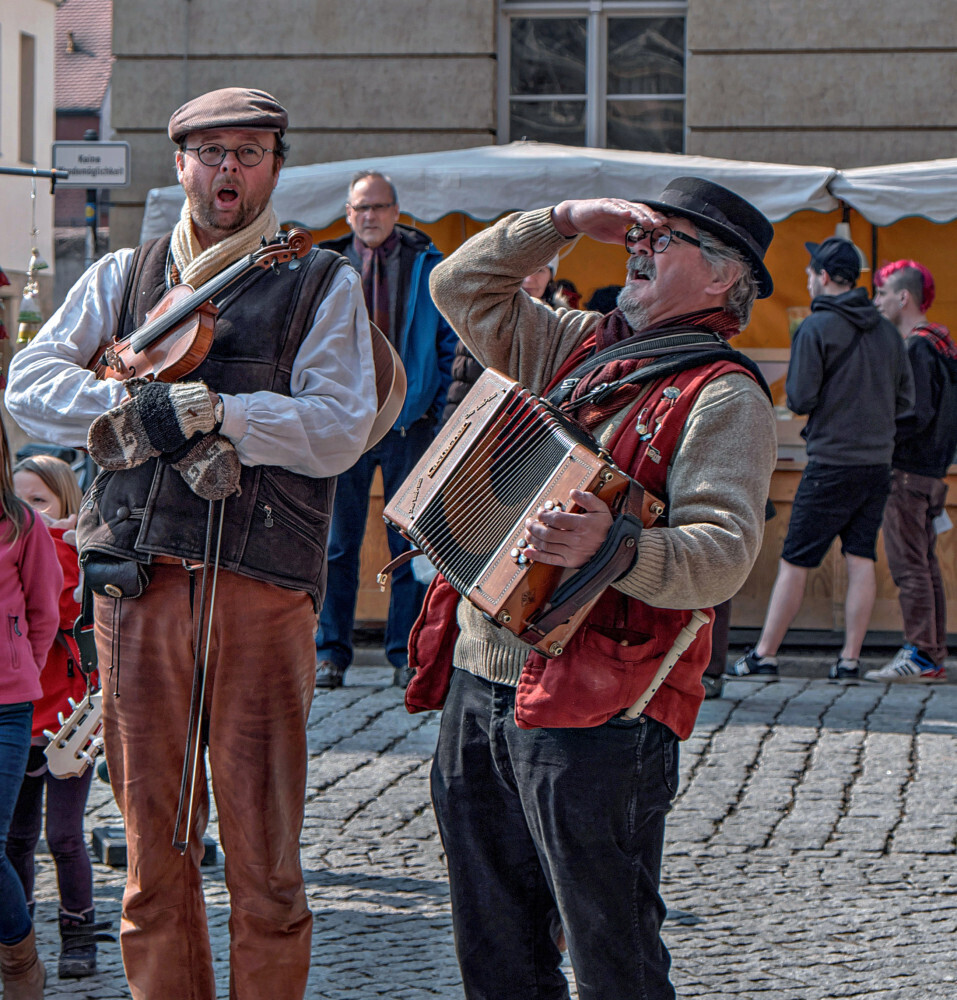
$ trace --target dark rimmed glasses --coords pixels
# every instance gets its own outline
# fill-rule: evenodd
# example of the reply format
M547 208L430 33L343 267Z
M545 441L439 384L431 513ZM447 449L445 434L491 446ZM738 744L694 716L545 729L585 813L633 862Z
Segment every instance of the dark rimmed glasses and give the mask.
M208 143L195 147L185 147L185 151L196 152L198 159L205 165L213 167L218 166L222 163L228 153L233 152L241 165L247 167L254 167L260 164L267 153L275 154L275 150L266 148L254 143L248 143L235 148L228 148L216 143Z
M665 225L657 226L649 230L637 225L627 231L625 238L625 245L628 252L633 254L638 243L648 237L651 250L653 254L659 254L664 252L674 238L700 248L702 243L694 238Z

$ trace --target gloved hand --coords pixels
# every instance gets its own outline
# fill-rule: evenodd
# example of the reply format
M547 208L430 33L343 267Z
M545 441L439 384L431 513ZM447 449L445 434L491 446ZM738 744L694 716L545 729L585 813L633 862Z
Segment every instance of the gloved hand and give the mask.
M172 463L192 491L206 500L221 500L231 495L240 493L240 479L241 465L232 442L220 434L208 433L190 448L183 457Z
M126 386L131 398L96 418L91 425L88 436L88 451L101 468L113 471L133 468L153 457L182 448L194 435L211 431L215 425L213 407L207 387L202 381L170 384L154 381L144 384L133 384Z

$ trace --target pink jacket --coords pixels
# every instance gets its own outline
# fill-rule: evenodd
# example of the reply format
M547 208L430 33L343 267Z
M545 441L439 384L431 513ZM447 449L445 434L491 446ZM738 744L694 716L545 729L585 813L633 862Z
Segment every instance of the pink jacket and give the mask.
M42 693L40 675L59 628L59 598L63 583L63 574L50 533L40 518L31 513L24 531L14 544L0 540L0 704L12 704L36 700ZM0 539L10 530L4 520L0 521Z

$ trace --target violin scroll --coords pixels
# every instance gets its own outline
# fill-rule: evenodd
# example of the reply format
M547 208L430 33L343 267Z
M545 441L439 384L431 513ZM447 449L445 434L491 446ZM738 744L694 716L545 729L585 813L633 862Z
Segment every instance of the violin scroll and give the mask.
M282 242L271 244L264 248L255 255L255 265L264 269L275 268L279 265L306 256L313 246L313 239L310 231L300 228L294 228L283 238Z

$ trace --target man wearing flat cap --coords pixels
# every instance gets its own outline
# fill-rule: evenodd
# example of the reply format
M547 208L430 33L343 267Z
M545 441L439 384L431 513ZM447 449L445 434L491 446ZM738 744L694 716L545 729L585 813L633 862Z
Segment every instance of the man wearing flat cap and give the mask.
M358 276L330 251L285 252L275 266L230 270L215 289L212 346L193 370L171 381L97 380L89 367L99 359L118 366L112 344L144 326L146 315L174 285L210 286L232 265L277 240L278 221L270 201L287 151L285 108L263 91L232 87L202 95L182 106L169 120L177 174L187 196L171 235L107 255L86 271L54 316L11 366L6 405L28 433L40 439L88 449L103 469L85 500L77 528L82 565L93 590L110 780L127 828L128 873L120 937L132 997L212 999L216 993L199 868L209 810L205 750L213 777L230 900L230 995L301 1000L307 987L312 927L299 858L306 772L306 725L314 684L314 632L325 581L325 542L337 474L353 464L365 448L377 407L370 330Z
M897 422L914 404L913 374L902 339L894 325L880 314L864 289L855 287L862 268L858 251L850 241L833 236L820 243L805 243L810 258L806 271L812 311L794 333L786 384L787 404L794 413L808 416L803 432L808 459L796 493L774 585L759 641L728 669L732 676L768 680L777 676L777 651L801 606L809 572L819 566L836 537L840 539L847 575L843 645L828 674L833 682L856 683L860 678L859 658L876 596L876 543L891 485L891 469Z
M754 298L770 295L773 283L762 259L774 233L766 217L736 194L707 180L674 179L657 200L593 199L512 215L465 243L432 274L434 300L476 358L551 400L592 433L622 469L668 504L660 523L641 532L630 563L604 592L560 655L547 659L457 596L440 575L432 585L409 651L416 673L406 694L411 710L444 707L432 774L433 803L448 861L456 948L468 998L555 1000L569 996L558 947L567 943L581 1000L633 997L672 999L668 954L658 932L666 911L658 892L665 817L678 784L678 743L689 736L705 693L700 680L709 660L711 609L741 587L759 551L776 444L772 408L759 372L726 342L748 322ZM627 249L627 281L611 314L549 308L521 292L522 279L582 235ZM582 568L622 525L592 493L571 491L566 509L543 510L526 522L529 558L562 567ZM709 620L644 707L654 674L697 608Z

